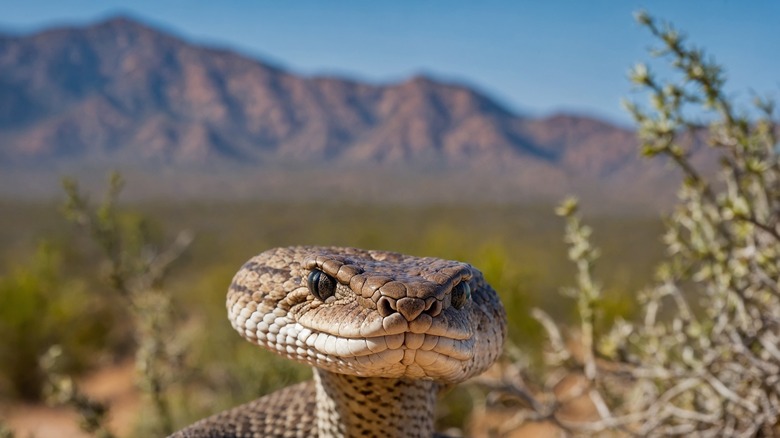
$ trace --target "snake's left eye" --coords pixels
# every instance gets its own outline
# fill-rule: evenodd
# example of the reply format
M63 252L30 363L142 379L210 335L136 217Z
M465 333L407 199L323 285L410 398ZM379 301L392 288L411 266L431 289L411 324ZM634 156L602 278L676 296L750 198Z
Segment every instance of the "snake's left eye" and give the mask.
M310 291L315 297L324 302L328 298L334 295L337 283L334 278L317 269L313 269L309 274L307 280L307 284Z
M471 289L467 281L461 281L452 289L451 294L451 304L457 309L461 309L468 302L471 297Z

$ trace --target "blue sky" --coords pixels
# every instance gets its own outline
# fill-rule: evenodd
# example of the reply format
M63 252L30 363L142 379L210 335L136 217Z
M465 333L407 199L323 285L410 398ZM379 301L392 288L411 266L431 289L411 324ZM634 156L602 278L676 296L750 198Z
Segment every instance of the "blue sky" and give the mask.
M87 23L118 14L128 14L196 42L224 46L305 74L337 74L374 82L396 82L419 72L474 85L521 114L542 115L563 111L590 114L628 124L628 118L619 105L621 97L639 98L626 79L627 70L636 62L649 59L645 50L654 43L646 31L634 22L632 12L642 9L674 23L726 67L730 92L739 97L750 98L752 92L780 94L780 30L780 2L769 0L695 0L645 1L624 0L514 1L428 1L338 1L224 0L217 2L182 0L0 0L0 31L28 33L51 25Z

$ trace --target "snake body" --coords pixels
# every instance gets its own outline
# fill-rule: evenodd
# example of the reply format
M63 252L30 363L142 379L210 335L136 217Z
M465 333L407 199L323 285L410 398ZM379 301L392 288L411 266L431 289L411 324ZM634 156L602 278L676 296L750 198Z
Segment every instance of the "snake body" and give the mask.
M487 369L500 354L506 333L506 315L499 298L477 269L464 263L433 258L419 258L391 252L332 247L284 247L270 250L252 258L236 273L227 295L228 316L233 327L247 340L281 355L314 367L314 380L285 388L259 399L202 420L176 433L174 437L366 437L431 437L434 433L434 411L437 395L442 388L458 383Z

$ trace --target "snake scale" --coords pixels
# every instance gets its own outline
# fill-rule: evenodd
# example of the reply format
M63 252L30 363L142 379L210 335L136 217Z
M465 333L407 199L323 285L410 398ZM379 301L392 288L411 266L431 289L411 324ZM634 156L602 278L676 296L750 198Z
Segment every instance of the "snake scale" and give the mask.
M478 270L468 264L434 258L420 258L391 252L332 247L288 247L269 250L249 260L236 274L227 294L228 317L233 327L249 341L290 359L313 366L315 379L282 389L256 400L199 421L171 436L179 438L210 437L429 437L434 435L434 412L438 391L485 371L499 356L507 332L505 311L497 295Z

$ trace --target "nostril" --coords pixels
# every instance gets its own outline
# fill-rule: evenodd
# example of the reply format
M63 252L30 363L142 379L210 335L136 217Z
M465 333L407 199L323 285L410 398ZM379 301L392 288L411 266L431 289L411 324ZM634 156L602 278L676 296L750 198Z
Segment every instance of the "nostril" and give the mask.
M377 303L377 310L382 317L386 317L396 312L395 311L390 300L386 297L381 297Z
M426 310L426 313L431 316L434 317L438 316L441 312L442 308L442 302L434 299L434 300L429 306Z

